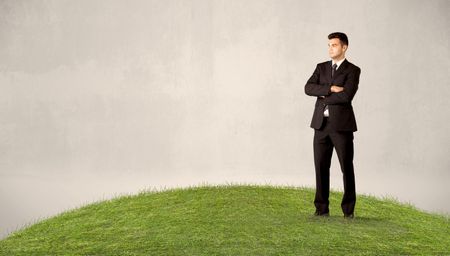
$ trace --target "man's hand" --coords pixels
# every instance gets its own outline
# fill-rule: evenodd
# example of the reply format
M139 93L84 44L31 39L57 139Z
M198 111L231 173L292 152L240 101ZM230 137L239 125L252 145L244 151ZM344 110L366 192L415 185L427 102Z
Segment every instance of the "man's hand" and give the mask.
M343 87L336 85L332 85L330 89L332 93L336 93L340 92L344 90L344 87ZM325 96L320 96L320 98L325 98Z
M330 92L337 93L338 93L344 90L344 87L339 86L335 85L332 85L330 90L332 91Z

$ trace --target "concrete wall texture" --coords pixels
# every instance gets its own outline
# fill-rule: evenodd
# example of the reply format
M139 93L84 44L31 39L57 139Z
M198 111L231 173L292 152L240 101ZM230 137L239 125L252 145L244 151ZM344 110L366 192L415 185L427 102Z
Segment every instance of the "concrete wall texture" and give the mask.
M449 195L450 165L449 151L450 89L449 21L450 1L387 0L315 1L291 0L170 0L166 1L64 0L36 1L1 0L0 5L0 230L1 237L26 224L82 204L148 188L233 183L260 183L315 186L312 148L313 129L309 128L315 99L304 94L304 85L318 62L327 61L327 34L341 30L349 36L347 59L362 69L359 89L353 102L359 130L355 134L355 169L357 192L397 198L429 211L450 213ZM342 175L334 152L331 179L332 188L342 189ZM337 214L341 209L330 209Z

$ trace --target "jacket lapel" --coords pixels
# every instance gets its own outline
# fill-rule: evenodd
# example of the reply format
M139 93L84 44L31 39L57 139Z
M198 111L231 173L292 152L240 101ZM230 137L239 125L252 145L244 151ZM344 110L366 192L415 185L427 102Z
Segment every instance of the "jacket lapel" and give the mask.
M346 58L341 64L334 75L335 76L336 76L343 72L347 67L348 63L348 62ZM330 75L331 77L331 71L332 67L331 66L333 64L330 64Z
M330 84L331 84L332 76L332 61L330 60L329 62L328 60L327 67L325 70L326 74L325 72L325 76Z

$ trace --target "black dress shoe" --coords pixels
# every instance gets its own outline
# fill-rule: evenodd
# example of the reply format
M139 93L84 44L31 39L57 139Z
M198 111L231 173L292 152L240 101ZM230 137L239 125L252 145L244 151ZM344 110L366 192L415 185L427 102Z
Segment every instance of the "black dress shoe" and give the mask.
M316 210L314 214L316 216L323 216L328 217L329 216L329 212L327 212L323 213L317 210Z
M344 214L344 218L349 219L353 219L354 218L354 214L353 213L351 214Z

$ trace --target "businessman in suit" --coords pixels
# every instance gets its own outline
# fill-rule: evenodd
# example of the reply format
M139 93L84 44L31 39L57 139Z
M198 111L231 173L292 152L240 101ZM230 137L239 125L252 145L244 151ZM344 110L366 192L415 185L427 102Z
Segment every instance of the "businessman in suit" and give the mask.
M328 35L328 50L331 60L317 64L315 69L305 86L305 93L310 96L317 97L310 127L314 129L313 145L316 180L316 192L314 202L316 216L329 216L329 196L330 184L329 179L332 154L334 148L337 154L343 175L344 193L341 206L345 218L353 218L356 198L355 180L353 162L354 151L353 140L353 133L358 130L352 105L352 101L358 88L361 69L350 62L344 57L348 47L348 38L344 33L336 32Z

